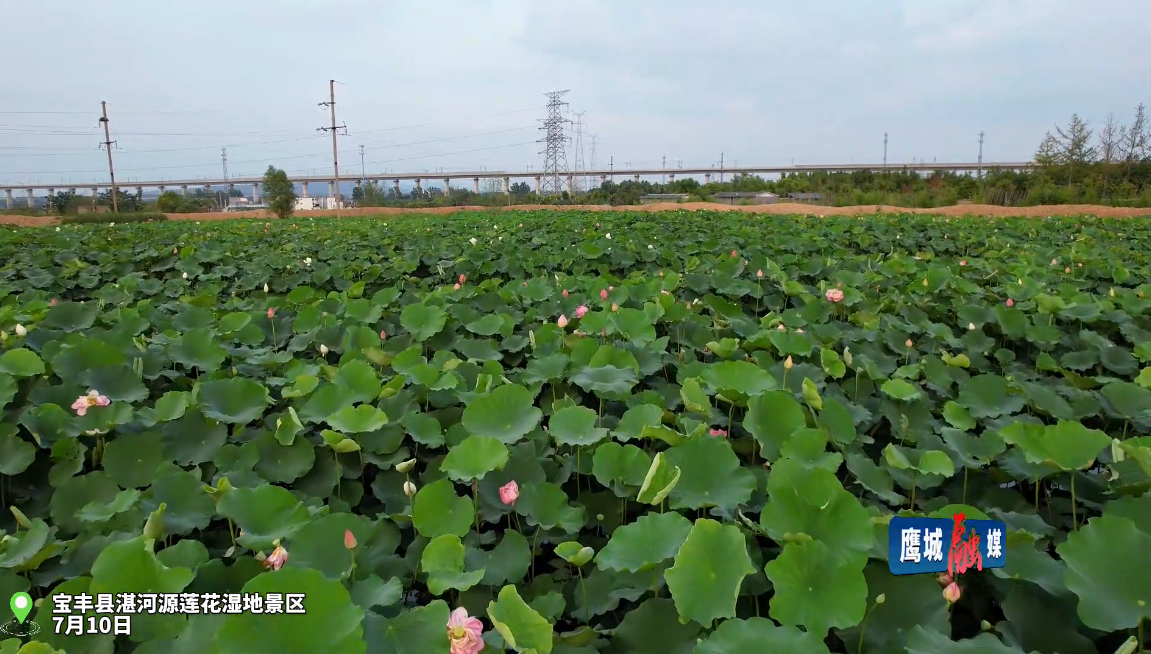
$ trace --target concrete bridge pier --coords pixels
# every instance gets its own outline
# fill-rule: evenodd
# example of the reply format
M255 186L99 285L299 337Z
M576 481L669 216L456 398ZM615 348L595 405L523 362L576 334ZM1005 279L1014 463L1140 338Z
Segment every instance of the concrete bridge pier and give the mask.
M510 197L510 178L505 176L503 179L503 187L504 193Z
M417 177L414 181L416 191L418 192L421 191L421 179Z
M575 191L574 186L574 174L568 174L567 179L567 188L569 195L574 195ZM637 180L638 182L638 175L636 175Z
M252 188L252 200L253 204L257 204L260 202L260 198L259 183L253 183Z
M163 195L166 191L166 186L162 185L158 187L159 193L161 195Z
M92 197L94 201L98 196L99 195L99 191L98 187L92 187L91 190L91 197Z
M535 178L535 191L536 195L541 195L541 176L537 175Z
M393 182L393 188L396 195L397 196L399 196L400 192L400 180L398 179L394 179Z
M51 187L47 189L47 198L52 198L55 194L55 189Z
M35 204L34 193L33 189L27 189L27 205L29 209L34 208Z
M711 181L711 173L706 173L704 174L705 184L709 184Z
M336 198L336 186L334 181L328 181L328 195L333 198L335 202L338 202L338 198Z
M445 177L444 182L444 193L445 197L450 196L450 190L451 192L450 183L450 179Z
M638 184L640 180L640 175L638 174L634 174L633 177L633 181Z
M478 176L473 179L473 187L474 193L479 194L480 192L480 181Z
M5 197L6 203L6 209L11 210L13 205L13 195L11 189L5 189L6 199Z
M181 188L181 195L186 197L187 196L188 186L186 185L182 185Z
M605 183L607 179L607 175L605 174L601 174L600 177L601 186Z
M669 182L674 183L675 179L675 174L673 173L668 174Z
M137 196L142 198L142 194L143 188L138 186L139 187L136 187Z
M309 197L308 192L308 182L304 181L306 182L301 182L301 197L305 198Z

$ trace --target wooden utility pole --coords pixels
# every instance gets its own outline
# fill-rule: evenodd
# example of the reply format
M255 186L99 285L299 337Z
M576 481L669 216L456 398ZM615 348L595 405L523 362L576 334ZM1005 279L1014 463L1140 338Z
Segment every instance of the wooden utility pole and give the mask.
M102 101L102 116L99 120L103 125L105 133L106 139L104 143L107 153L109 172L110 176L112 208L114 213L118 213L118 191L115 180L112 151L112 146L115 142L110 139L110 134L109 121L107 114L106 102Z
M334 196L336 216L340 218L340 183L338 163L338 152L337 135L339 129L344 129L346 134L346 126L337 127L336 123L336 119L334 91L335 80L330 80L329 89L329 101L320 103L320 106L325 106L330 108L331 121L330 127L325 127L317 128L321 131L331 131L332 137L333 157L334 189Z

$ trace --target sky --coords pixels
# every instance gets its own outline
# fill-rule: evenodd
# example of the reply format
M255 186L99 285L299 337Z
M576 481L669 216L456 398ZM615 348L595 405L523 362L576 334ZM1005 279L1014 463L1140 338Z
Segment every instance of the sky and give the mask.
M567 116L583 111L582 156L585 166L673 167L735 166L882 162L884 132L888 132L888 162L975 161L983 130L985 162L1029 161L1044 133L1077 113L1098 127L1110 112L1127 122L1138 103L1151 101L1151 59L1140 44L1151 21L1151 2L1142 0L873 0L819 0L805 3L762 0L725 0L705 7L694 0L208 0L159 2L140 0L0 0L0 60L8 63L0 95L0 184L106 182L107 158L101 149L100 102L107 101L118 181L220 178L225 147L230 176L260 176L269 164L299 175L331 172L331 138L316 128L329 124L328 80L336 79L337 123L348 127L339 137L341 175L476 170L541 170L543 163L540 122L546 115L546 92L566 90ZM566 162L574 169L579 144L572 124Z

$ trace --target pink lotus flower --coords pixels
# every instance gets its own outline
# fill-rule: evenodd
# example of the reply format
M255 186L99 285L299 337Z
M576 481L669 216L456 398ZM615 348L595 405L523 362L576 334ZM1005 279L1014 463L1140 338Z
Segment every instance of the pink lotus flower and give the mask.
M513 505L519 496L519 488L517 483L513 479L499 488L499 495L502 503L506 505Z
M838 288L835 288L827 290L825 295L826 299L834 303L841 302L844 298L844 292Z
M84 416L89 408L96 406L108 406L110 402L109 398L100 394L95 390L90 390L87 395L80 396L76 401L72 403L71 408L76 411L78 416Z
M709 435L712 437L727 437L728 433L726 430L718 429L709 429Z
M582 319L586 314L589 310L587 306L582 305L576 308L576 319Z
M458 284L462 284L466 282L466 275L464 274L460 274L458 280Z
M619 308L618 304L614 302L611 306L611 311L614 312L618 312Z
M1053 266L1057 265L1057 259L1053 258L1051 261L1051 265Z
M275 312L274 308L269 307L267 311L267 316L270 320L271 319L275 317Z
M1008 298L1005 303L1008 308L1013 307L1014 303L1012 298Z
M458 290L461 288L461 284L457 282L453 285L454 290Z
M762 269L758 269L756 273L757 278L762 278L764 275Z
M943 598L950 604L956 602L961 598L961 590L957 583L953 581L943 590Z
M608 296L608 292L606 289L602 289L600 293L601 300L606 300Z
M908 338L905 342L905 347L910 348L914 346L912 339Z
M277 545L271 554L264 560L263 565L266 568L274 570L279 570L288 561L288 551L280 545Z
M385 341L387 336L386 331L382 330L381 330L379 334L381 341Z
M177 255L178 254L178 250L177 248L173 248L173 255Z
M564 297L564 298L568 297L568 292L565 288L562 292L562 297Z
M345 530L344 539L344 545L346 549L350 550L355 549L357 545L357 541L355 536L351 530Z
M1066 267L1065 269L1065 273L1069 273L1071 272L1071 268L1070 267Z
M732 250L730 256L734 258L737 257L737 252L736 250Z
M614 286L609 285L608 290L609 291L610 291L614 290Z
M556 325L562 329L566 327L569 322L566 316L561 314L557 321Z
M483 625L478 619L469 616L465 608L461 607L454 610L450 615L447 625L447 630L450 646L450 654L477 654L484 648L485 644L482 638Z
M50 302L50 306L56 306L57 304L57 300L56 298L52 298Z

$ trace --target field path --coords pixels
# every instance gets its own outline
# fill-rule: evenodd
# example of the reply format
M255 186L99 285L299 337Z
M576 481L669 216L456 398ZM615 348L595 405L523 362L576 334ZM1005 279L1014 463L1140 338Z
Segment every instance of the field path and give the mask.
M534 210L643 211L736 211L765 214L862 215L876 213L876 205L837 207L792 203L782 203L769 205L735 206L715 203L696 202L617 206L601 205L514 205L510 207L491 207L469 206L413 209L374 207L343 210L342 215L390 215L410 213L444 214L467 210L481 211ZM1151 216L1151 208L1132 208L1095 205L1043 205L1028 207L1007 207L995 205L970 204L924 209L882 205L878 208L884 213L916 213L955 216L973 215L995 217L1041 217L1091 215L1102 217L1126 217ZM220 213L167 214L170 220L220 220L269 217L266 211L253 211ZM59 224L57 217L0 215L0 224L33 227ZM335 216L335 211L311 211L298 213L297 216L316 217Z

